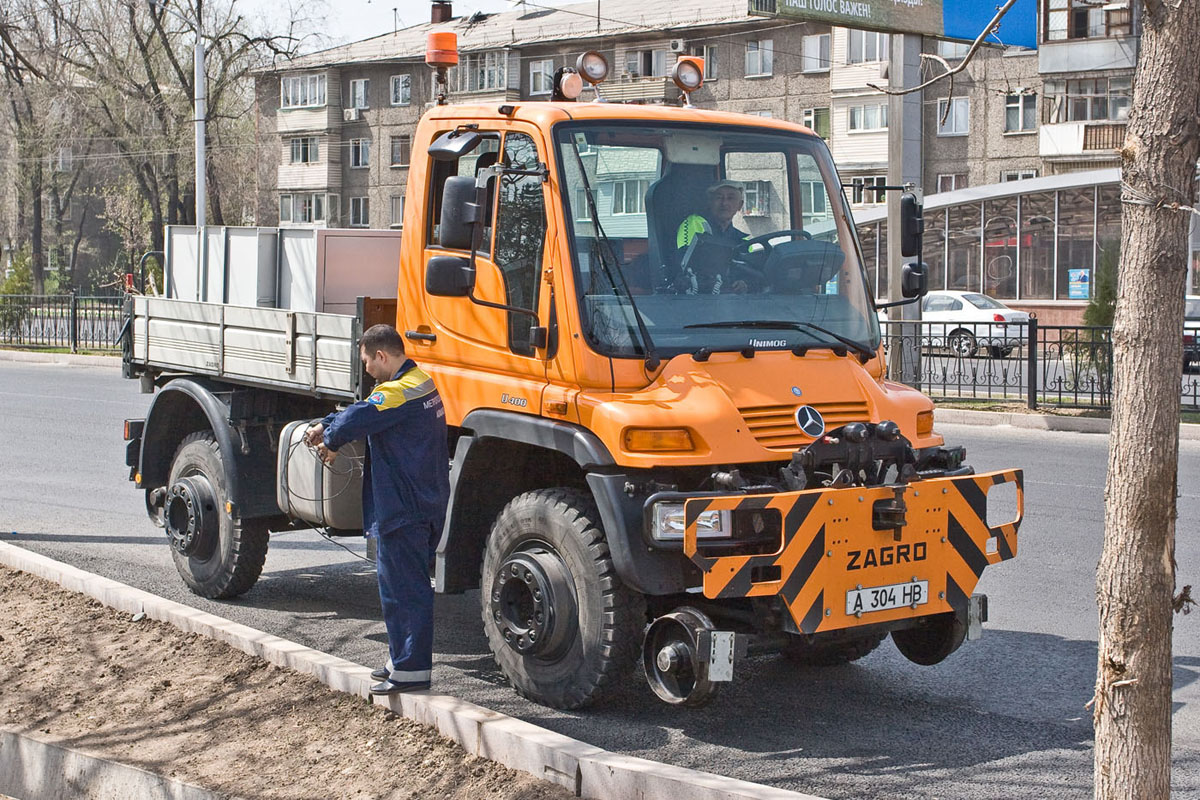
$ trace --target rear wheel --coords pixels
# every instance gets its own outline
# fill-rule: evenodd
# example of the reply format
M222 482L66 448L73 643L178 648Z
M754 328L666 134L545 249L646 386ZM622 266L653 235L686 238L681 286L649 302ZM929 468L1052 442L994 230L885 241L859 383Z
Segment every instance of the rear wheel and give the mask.
M214 436L209 432L198 432L189 435L182 441L173 458L163 511L163 518L171 547L172 557L180 575L192 591L202 596L215 599L231 598L243 594L251 588L261 573L267 552L269 533L262 523L252 520L236 522L226 510L228 495L221 452Z
M527 492L514 499L499 513L489 537L482 566L481 601L484 629L496 662L520 695L555 708L572 709L591 704L617 688L633 670L640 650L640 633L645 621L645 598L626 587L616 575L594 503L584 492L562 488Z
M974 355L978 348L977 340L972 332L960 329L950 334L947 340L947 345L952 352L956 355L964 358Z
M784 651L784 656L795 663L813 666L831 666L849 663L864 657L876 649L887 635L886 631L851 637L842 637L830 640L815 636L800 634L790 635Z

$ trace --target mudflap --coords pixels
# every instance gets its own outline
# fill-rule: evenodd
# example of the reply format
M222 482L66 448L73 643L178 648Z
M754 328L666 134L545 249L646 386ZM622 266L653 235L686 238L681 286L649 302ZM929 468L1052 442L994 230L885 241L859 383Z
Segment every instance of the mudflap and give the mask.
M986 566L1016 557L1018 545L1018 529L1024 513L1023 471L1015 469L982 474L928 479L907 484L865 488L819 489L785 493L687 498L685 502L684 552L703 572L703 594L710 599L778 596L789 610L797 631L810 634L884 623L897 623L952 611L966 618L973 590ZM697 539L697 522L702 513L730 511L733 530L779 526L779 547L771 552L750 555L730 554L731 540ZM988 526L988 493L998 486L1012 483L1016 490L1016 518L994 527ZM739 524L739 519L751 519L749 526Z

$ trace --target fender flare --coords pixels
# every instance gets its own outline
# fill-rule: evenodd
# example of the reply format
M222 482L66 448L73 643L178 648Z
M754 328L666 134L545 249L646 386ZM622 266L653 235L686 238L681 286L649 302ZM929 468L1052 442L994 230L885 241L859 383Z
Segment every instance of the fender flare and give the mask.
M239 477L242 456L235 439L236 433L229 423L229 406L216 395L229 387L201 379L177 378L170 381L158 391L147 413L139 457L140 487L148 490L165 485L169 477L172 459L180 441L190 433L207 429L213 433L223 456L224 478L229 498L240 512L242 495Z
M514 442L560 453L578 465L597 506L616 573L626 585L643 594L667 594L684 590L684 565L677 552L651 551L643 545L641 503L630 498L621 491L627 481L623 469L618 466L604 443L593 432L575 424L487 408L470 412L462 422L463 435L457 439L450 479L450 498L443 530L437 547L435 575L437 590L442 593L458 593L477 586L479 571L473 554L480 553L491 521L472 518L476 507L460 499L460 487L479 479L470 452L489 438ZM480 536L483 523L488 526Z

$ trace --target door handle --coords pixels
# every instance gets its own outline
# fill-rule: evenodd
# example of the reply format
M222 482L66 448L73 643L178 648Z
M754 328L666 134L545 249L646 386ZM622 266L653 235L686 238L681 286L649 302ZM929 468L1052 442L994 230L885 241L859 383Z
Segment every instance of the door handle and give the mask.
M412 330L405 330L405 337L411 340L416 340L429 342L431 343L436 342L437 338L436 334L423 332Z

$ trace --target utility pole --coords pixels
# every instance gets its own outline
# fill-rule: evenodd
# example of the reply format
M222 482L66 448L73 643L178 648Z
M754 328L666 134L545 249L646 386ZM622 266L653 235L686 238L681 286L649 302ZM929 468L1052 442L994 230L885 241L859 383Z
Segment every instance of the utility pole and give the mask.
M920 199L922 180L922 92L888 95L888 186L913 185ZM920 84L920 68L921 36L908 34L890 34L889 86L892 91L911 89ZM896 345L889 348L889 372L891 379L919 387L920 325L891 326L894 334L899 327L900 338ZM896 302L903 299L901 292L903 258L900 247L900 191L888 191L887 196L887 251L888 301ZM890 308L888 317L892 320L920 321L920 301Z

